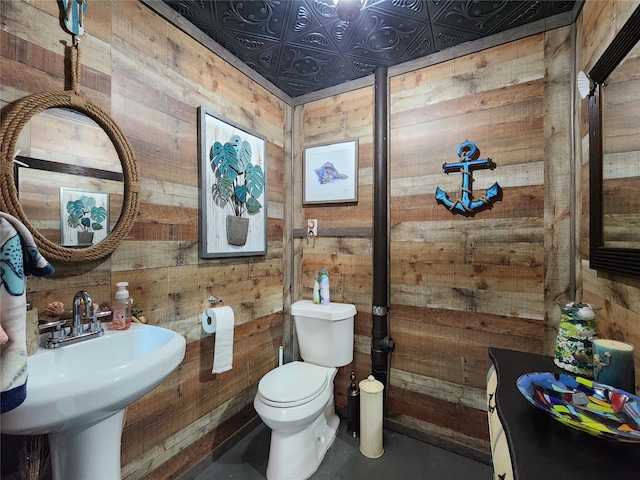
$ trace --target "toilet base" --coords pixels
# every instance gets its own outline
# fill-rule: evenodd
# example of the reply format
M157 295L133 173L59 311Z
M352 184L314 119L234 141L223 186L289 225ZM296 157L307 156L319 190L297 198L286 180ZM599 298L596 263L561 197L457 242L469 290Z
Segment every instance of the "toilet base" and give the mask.
M266 474L267 480L301 480L309 478L319 467L327 451L334 441L339 427L340 419L336 414L332 396L322 413L307 427L303 430L295 433L283 433L272 430L268 464Z

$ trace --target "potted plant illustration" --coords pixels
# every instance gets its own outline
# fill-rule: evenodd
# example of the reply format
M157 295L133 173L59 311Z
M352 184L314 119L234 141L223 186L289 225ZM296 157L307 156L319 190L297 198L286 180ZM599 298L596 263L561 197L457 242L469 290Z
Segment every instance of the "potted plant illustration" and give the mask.
M262 194L265 183L264 173L261 166L252 164L252 154L251 145L246 141L242 141L238 135L234 135L226 144L215 142L211 149L209 158L211 168L216 178L213 188L214 201L222 208L231 207L233 215L228 215L226 219L227 241L230 245L239 246L245 246L249 228L249 219L245 214L249 215L257 213L263 206L258 199Z
M78 228L78 245L89 245L93 243L94 231L102 230L104 222L107 216L107 211L105 207L97 206L95 198L83 195L78 200L69 200L66 205L66 210L68 214L67 221L68 226L75 229Z

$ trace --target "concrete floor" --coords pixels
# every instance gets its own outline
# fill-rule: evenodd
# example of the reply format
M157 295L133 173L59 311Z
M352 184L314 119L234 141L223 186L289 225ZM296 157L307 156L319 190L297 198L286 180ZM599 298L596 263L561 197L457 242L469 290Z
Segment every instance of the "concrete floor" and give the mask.
M355 480L396 479L409 480L418 479L441 480L492 480L494 471L490 466L392 431L384 430L383 435L384 454L379 459L371 459L362 455L359 449L359 440L346 433L346 423L343 418L337 437L311 480ZM267 464L270 439L270 430L262 423L247 434L244 438L193 479L198 480L228 479L243 480L264 480Z

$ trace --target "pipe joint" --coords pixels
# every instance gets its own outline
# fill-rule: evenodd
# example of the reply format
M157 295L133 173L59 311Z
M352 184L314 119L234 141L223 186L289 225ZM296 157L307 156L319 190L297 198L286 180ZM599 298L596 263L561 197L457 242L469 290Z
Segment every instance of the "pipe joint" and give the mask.
M386 353L391 352L393 351L395 347L395 343L393 339L393 338L388 335L386 335L386 336L380 339L377 343L377 349L382 351Z
M375 316L386 317L388 313L388 308L385 306L372 305L372 314Z

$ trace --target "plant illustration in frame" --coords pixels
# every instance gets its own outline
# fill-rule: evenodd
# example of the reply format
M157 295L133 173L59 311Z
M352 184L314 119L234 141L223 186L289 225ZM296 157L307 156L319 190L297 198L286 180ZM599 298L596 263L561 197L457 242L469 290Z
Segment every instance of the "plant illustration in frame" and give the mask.
M201 190L200 203L200 257L205 258L258 255L266 254L267 245L266 234L267 207L266 202L266 139L252 130L241 126L203 107L199 107L200 159Z
M60 191L61 229L61 244L67 246L86 246L94 244L106 237L109 231L109 193L93 192L61 187Z

